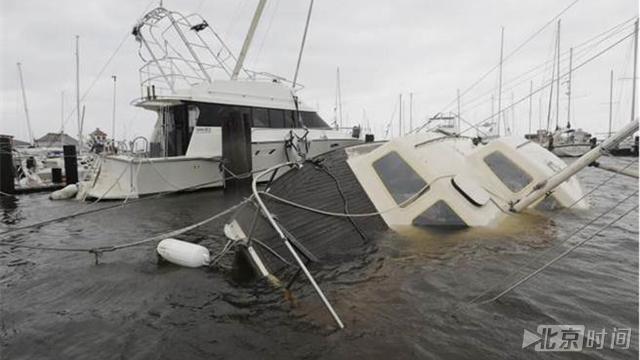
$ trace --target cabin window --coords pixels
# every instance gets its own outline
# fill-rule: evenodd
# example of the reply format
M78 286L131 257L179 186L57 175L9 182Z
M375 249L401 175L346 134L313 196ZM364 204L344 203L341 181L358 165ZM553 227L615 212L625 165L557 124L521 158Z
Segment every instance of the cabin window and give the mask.
M315 112L311 112L301 111L300 114L303 123L307 128L326 129L331 129L320 116Z
M402 158L397 152L392 151L377 160L373 163L373 167L379 177L397 204L401 204L409 199L425 188L427 184Z
M268 128L269 126L269 122L268 113L267 109L261 108L254 108L252 111L252 120L253 118L252 125L253 127Z
M283 110L275 109L269 109L268 112L269 113L270 125L271 128L285 128L285 114Z
M430 227L466 227L467 225L451 207L443 200L439 200L412 221L413 226Z
M496 176L500 179L503 184L509 188L512 192L517 193L531 183L532 177L517 165L500 152L496 151L484 157L484 161Z

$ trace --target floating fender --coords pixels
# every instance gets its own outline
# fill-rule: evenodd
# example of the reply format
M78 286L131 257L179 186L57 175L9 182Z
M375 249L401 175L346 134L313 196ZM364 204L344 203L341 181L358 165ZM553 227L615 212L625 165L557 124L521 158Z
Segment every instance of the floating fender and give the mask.
M78 186L75 184L71 184L59 190L52 192L49 197L52 200L61 200L70 199L74 197L77 193L78 191Z
M194 268L208 265L210 261L210 254L208 249L202 246L195 244L175 239L169 238L161 241L157 246L157 252L160 256L168 261L177 265Z

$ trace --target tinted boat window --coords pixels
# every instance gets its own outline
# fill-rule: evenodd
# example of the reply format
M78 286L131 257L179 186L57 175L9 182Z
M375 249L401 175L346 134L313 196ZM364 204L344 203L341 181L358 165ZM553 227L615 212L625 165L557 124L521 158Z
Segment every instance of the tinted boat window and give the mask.
M272 128L284 128L285 126L284 111L282 110L274 109L270 109L268 110L269 114L270 126Z
M399 156L398 152L392 151L374 162L373 167L383 183L397 204L403 203L427 186L426 182Z
M329 129L331 129L318 114L314 112L300 112L300 115L302 119L303 124L308 128Z
M518 192L528 185L532 180L531 176L528 174L517 165L500 152L496 151L484 157L484 161L492 171L512 192Z
M252 111L252 116L253 120L252 125L254 127L269 127L269 122L268 113L266 109L262 108L254 108Z
M443 227L467 227L466 223L462 220L448 204L442 200L439 200L412 221L413 225L417 226L432 227L430 226Z
M283 127L289 128L293 128L294 126L294 114L295 112L290 110L286 110L285 113L285 126Z

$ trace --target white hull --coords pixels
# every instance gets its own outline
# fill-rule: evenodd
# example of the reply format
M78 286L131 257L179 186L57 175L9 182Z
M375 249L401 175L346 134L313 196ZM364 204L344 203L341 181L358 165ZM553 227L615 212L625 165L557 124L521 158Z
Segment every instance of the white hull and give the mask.
M101 166L96 177L91 181L86 183L78 198L105 199L124 199L166 192L184 191L225 186L224 182L220 156L181 156L161 158L149 158L126 156L108 156L102 159ZM253 165L253 171L258 172L288 160L283 141L252 143ZM357 139L341 138L343 139L320 139L310 142L308 157L313 157L338 147L348 146L357 143L362 143ZM295 154L289 149L288 154L290 160L294 160Z
M563 157L579 157L587 153L591 148L591 144L568 144L566 145L555 145L552 151L556 156Z

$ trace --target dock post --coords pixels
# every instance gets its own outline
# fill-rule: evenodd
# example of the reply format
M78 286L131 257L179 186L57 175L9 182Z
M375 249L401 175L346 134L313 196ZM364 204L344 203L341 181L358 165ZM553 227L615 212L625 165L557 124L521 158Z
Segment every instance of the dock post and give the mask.
M75 184L78 182L77 158L76 151L76 147L73 145L64 145L63 148L64 160L66 185Z
M232 193L242 196L251 194L252 172L252 151L251 120L246 113L233 112L229 118L222 121L222 142L223 172L225 192Z
M0 135L0 192L7 194L15 194L14 173L14 168L12 154L12 137L7 135Z
M62 176L62 169L60 168L52 168L51 171L51 175L52 183L56 184L60 184L63 183Z

